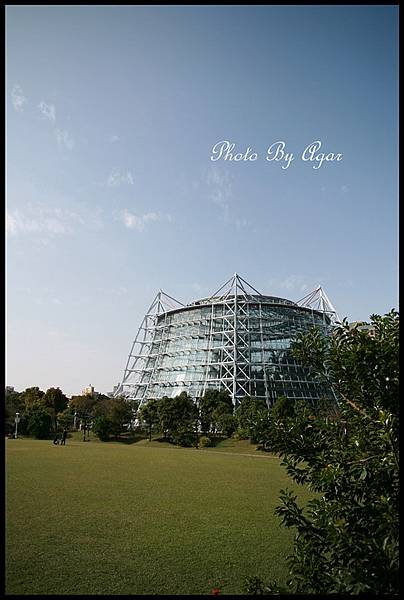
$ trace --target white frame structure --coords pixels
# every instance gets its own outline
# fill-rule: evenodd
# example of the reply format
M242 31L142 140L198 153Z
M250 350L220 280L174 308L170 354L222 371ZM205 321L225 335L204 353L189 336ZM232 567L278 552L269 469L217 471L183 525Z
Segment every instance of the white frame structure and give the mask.
M132 344L121 381L114 391L114 396L122 395L139 401L140 405L150 399L176 395L185 390L195 399L211 388L228 390L236 407L243 396L250 395L265 398L269 408L279 395L314 400L327 392L311 379L303 368L290 355L290 340L296 333L314 325L321 326L327 334L337 318L337 313L320 286L297 303L281 298L263 295L236 273L211 296L185 305L162 291L158 292L143 320Z
M336 310L325 292L321 286L319 285L311 292L298 301L297 303L299 306L306 307L310 308L314 310L321 311L324 315L328 316L333 324L335 324L341 321Z

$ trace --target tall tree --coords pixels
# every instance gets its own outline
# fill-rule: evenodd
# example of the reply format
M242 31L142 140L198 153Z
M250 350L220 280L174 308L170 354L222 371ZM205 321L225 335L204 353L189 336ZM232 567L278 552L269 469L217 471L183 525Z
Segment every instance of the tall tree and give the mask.
M117 436L123 431L124 427L130 424L133 415L131 405L122 397L111 398L106 396L99 395L88 410L87 415L95 419L95 426L94 431L98 431L102 440L107 439L110 435Z
M70 428L73 426L74 422L74 413L71 408L67 407L66 409L61 412L57 413L57 420L58 426L63 427Z
M153 425L157 424L159 420L158 411L159 401L155 399L150 399L147 403L143 404L139 410L139 416L140 420L146 422L149 429L149 442L152 438L152 431Z
M158 414L160 426L163 432L165 437L170 437L179 432L188 429L193 430L198 413L196 405L190 396L185 391L173 398L163 397L158 404Z
M124 427L129 425L132 419L132 410L130 404L123 398L119 397L117 398L110 398L106 401L108 409L107 415L111 419L112 425L112 433L116 436L120 434L123 431Z
M97 397L89 395L82 395L80 396L73 396L69 402L69 407L76 413L77 417L82 418L88 418L93 416L95 407L97 403Z
M52 387L47 390L40 400L40 404L47 410L48 410L50 415L51 415L53 428L56 429L56 417L59 412L63 412L67 407L68 403L68 399L63 393L59 387L57 388Z
M195 421L197 417L197 408L195 403L189 395L185 392L182 392L173 399L173 411L174 419L173 430L176 431L187 429L193 429Z
M282 503L276 511L285 526L296 529L294 553L290 559L291 577L288 593L329 594L398 594L399 476L398 433L399 399L398 393L399 375L398 353L399 337L399 314L393 310L384 316L372 315L371 320L376 335L350 327L345 319L326 340L317 330L299 336L294 346L295 355L321 379L334 385L338 402L336 409L328 410L325 405L315 408L302 402L296 403L294 416L276 413L266 434L272 449L280 454L288 473L297 483L305 485L317 495L307 506L305 511L298 505L296 496L288 490L281 492ZM247 589L250 593L274 593L280 589L275 583L264 585L260 580L249 581Z
M249 438L254 442L258 442L257 432L258 430L258 425L262 426L263 419L266 419L268 414L268 409L265 400L249 396L245 396L241 401L237 409L235 415L238 421L238 432L242 438Z
M31 387L25 389L21 394L20 398L25 410L29 410L33 408L34 405L39 404L41 399L44 395L44 392L38 387Z
M200 418L201 428L204 433L208 433L214 425L220 415L225 414L233 414L233 403L230 394L225 390L207 389L202 397L200 398L199 403ZM217 415L214 417L215 410Z
M50 414L47 410L40 406L35 406L28 414L27 430L28 434L38 439L46 439L49 435L52 426L52 422Z
M158 414L159 424L160 428L163 433L165 438L170 435L174 428L175 423L174 406L174 398L164 396L159 400L158 409Z

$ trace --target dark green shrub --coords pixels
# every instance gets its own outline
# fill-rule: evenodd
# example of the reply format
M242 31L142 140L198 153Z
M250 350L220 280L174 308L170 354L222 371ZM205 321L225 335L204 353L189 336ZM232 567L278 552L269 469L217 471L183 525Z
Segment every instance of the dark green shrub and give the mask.
M108 441L109 437L113 434L114 430L113 424L110 418L105 416L100 416L95 418L93 426L93 431L96 436L102 441Z
M219 431L227 437L231 437L232 434L236 431L238 423L237 419L234 415L230 414L222 413L217 420L217 424Z
M185 447L191 447L196 445L197 438L195 433L191 431L177 431L172 434L172 440L174 444L179 445Z
M31 413L28 419L27 428L27 433L32 436L38 439L44 439L48 438L50 432L52 427L52 420L50 414L45 410L41 408L38 408Z

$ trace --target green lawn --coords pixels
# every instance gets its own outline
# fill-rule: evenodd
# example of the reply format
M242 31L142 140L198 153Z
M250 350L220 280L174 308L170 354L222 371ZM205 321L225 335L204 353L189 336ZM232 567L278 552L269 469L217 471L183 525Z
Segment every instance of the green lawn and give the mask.
M282 487L295 488L275 457L256 451L246 443L225 442L214 449L182 449L144 440L134 444L83 442L76 437L63 447L31 439L6 440L6 594L164 594L210 594L213 587L219 587L222 594L241 594L244 579L252 574L284 581L287 575L285 559L292 549L292 533L282 528L273 513ZM299 488L300 498L307 499L307 494Z

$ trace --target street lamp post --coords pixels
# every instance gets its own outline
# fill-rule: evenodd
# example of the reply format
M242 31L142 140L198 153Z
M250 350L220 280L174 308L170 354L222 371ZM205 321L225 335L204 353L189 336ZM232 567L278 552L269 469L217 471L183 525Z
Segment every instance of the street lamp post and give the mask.
M91 415L87 414L84 416L83 433L83 441L90 441L90 429L91 419Z
M199 449L199 427L200 415L199 398L197 398L196 401L196 406L197 410L196 417L196 442L196 449Z
M18 412L16 412L15 421L15 439L17 439L18 435L18 424L20 420L20 413Z

